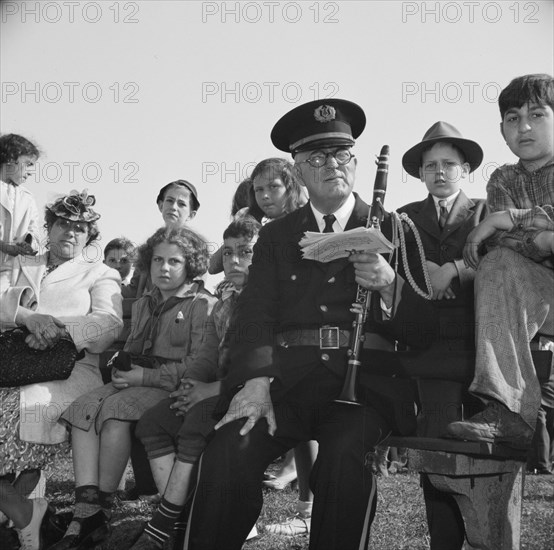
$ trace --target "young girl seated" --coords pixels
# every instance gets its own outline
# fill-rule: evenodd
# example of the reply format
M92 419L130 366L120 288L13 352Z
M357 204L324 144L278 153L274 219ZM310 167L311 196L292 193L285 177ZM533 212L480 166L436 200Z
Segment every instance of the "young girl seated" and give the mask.
M109 511L114 495L129 459L131 443L131 428L144 412L169 395L177 386L187 367L195 358L206 335L205 324L215 300L196 278L206 271L208 255L206 242L191 230L184 228L161 228L139 250L138 264L145 270L148 266L154 288L133 305L131 332L123 350L133 356L129 371L113 369L112 382L76 399L61 418L72 426L72 444L75 481L75 510L73 519L63 539L51 548L59 550L83 548L106 537L108 533Z
M145 413L137 425L136 434L144 444L158 489L163 498L157 511L131 550L152 550L159 549L175 527L190 489L194 468L204 448L216 422L210 414L220 393L220 381L227 369L227 346L225 337L238 294L242 291L247 281L255 243L261 226L254 218L246 217L231 223L224 233L223 260L225 276L230 285L213 308L206 327L206 338L199 353L186 373L180 388L171 394L172 398L164 400Z

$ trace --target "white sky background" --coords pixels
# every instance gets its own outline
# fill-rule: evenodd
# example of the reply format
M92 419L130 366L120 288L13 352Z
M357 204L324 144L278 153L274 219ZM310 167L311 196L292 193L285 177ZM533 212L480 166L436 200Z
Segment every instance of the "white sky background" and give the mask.
M133 2L107 0L96 2L3 2L0 75L2 80L1 133L20 133L38 144L43 152L35 176L26 181L40 208L57 194L87 187L97 198L103 242L122 234L139 243L163 223L154 201L159 188L174 179L185 178L198 187L201 207L192 226L218 245L229 218L231 198L239 181L264 157L287 156L273 148L268 134L279 117L298 104L330 95L358 102L366 112L367 127L354 148L358 161L357 193L370 202L375 174L374 158L384 143L391 146L391 165L385 204L390 210L426 196L425 186L402 171L401 157L435 121L446 120L460 129L464 136L479 142L485 151L484 163L463 188L470 197L485 197L485 184L495 166L515 160L499 134L498 92L514 77L531 72L553 72L553 5L551 1L411 2L389 1L213 2L141 0Z

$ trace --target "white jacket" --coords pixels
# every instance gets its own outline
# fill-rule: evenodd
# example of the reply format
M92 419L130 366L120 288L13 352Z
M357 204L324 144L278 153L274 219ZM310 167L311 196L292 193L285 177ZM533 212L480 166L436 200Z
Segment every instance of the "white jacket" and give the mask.
M41 281L46 268L47 256L19 256L14 259L13 269L5 264L0 270L0 330L14 327L18 308L22 306L34 309L38 312L52 315L64 322L78 350L85 350L85 357L77 363L68 380L29 385L20 389L21 415L20 436L22 440L38 443L59 443L67 438L66 428L57 421L63 411L80 395L102 385L98 364L98 354L108 348L118 336L122 326L122 302L120 288L120 278L117 271L104 265L93 247L87 247L79 257L62 264Z

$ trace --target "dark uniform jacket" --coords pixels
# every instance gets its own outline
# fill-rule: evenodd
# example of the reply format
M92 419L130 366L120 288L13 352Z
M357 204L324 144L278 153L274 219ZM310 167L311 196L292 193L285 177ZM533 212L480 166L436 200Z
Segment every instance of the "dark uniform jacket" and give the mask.
M316 329L324 325L337 326L341 329L350 329L355 315L349 310L356 297L357 285L352 264L346 258L327 263L302 259L299 242L306 231L319 231L311 206L308 204L298 210L263 227L255 246L248 284L238 300L236 315L229 332L231 365L224 387L230 394L248 379L263 376L274 377L271 387L273 401L277 401L309 372L323 364L343 380L347 362L347 347L336 350L322 350L315 346L294 346L284 347L277 344L279 332L294 330L300 335L303 330ZM414 397L408 382L370 373L372 368L364 369L359 381L367 394L365 398L389 419L399 431L406 433L414 428L413 405ZM410 287L398 277L392 321L381 320L380 300L375 300L374 314L367 323L366 331L383 334L390 342L394 341L392 334L403 333L402 319L414 304L421 304ZM363 349L362 358L364 365L375 367L377 372L395 368L395 352ZM346 230L366 225L369 208L357 195L355 207L346 227Z
M435 325L424 337L427 344L442 340L463 342L465 346L472 346L474 337L474 303L473 283L475 271L464 266L462 258L463 250L468 235L484 218L486 214L485 199L470 199L461 191L453 204L444 228L440 228L433 198L430 194L425 200L408 204L397 210L406 213L414 223L419 233L426 259L441 266L449 262L455 262L460 276L452 281L452 289L456 295L455 299L433 301ZM414 234L410 231L406 234L407 252L410 268L417 282L424 288L421 272L419 254ZM400 273L405 274L403 266Z

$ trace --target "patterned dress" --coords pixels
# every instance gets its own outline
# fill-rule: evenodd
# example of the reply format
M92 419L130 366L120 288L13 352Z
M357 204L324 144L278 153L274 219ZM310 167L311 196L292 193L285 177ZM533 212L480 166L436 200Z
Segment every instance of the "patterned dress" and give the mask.
M52 465L57 458L68 455L71 448L68 441L53 445L47 444L39 444L22 441L19 437L20 419L20 387L0 388L0 475L36 468L44 469ZM42 279L57 268L57 265L49 264Z

